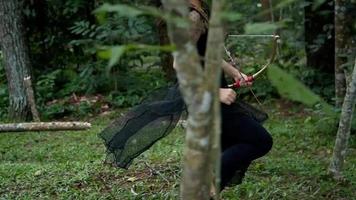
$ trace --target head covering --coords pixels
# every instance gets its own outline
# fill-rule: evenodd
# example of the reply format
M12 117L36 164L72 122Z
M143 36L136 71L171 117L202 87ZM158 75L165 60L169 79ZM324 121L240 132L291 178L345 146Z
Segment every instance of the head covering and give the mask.
M207 24L209 20L209 8L208 6L204 1L200 0L189 0L190 8L197 11L202 17L205 23Z

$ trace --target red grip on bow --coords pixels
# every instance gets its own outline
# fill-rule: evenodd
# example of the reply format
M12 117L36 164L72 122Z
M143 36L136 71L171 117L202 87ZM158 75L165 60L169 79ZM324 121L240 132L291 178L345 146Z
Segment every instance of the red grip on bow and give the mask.
M244 82L253 82L254 81L254 77L252 76L248 76L248 77L242 80L240 80L236 82L231 86L235 88L240 88L241 87L241 83Z

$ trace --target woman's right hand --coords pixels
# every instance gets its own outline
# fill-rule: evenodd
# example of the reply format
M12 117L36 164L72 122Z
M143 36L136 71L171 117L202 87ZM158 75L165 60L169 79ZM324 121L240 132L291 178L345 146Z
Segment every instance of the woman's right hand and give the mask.
M230 105L235 102L236 98L236 93L233 89L227 88L220 88L219 90L220 102L226 104L226 105Z

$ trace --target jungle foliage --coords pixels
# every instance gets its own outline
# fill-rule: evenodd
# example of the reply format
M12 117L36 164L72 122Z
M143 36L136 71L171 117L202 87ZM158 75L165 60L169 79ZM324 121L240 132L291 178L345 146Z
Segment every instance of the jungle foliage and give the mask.
M86 116L88 112L94 114L113 107L129 107L139 103L146 94L155 89L167 84L160 66L159 49L131 48L132 50L113 48L128 44L132 46L144 44L150 47L159 44L156 27L157 19L151 15L133 15L128 12L93 12L104 3L133 6L154 5L158 2L153 0L137 1L115 0L69 0L63 1L56 0L52 1L26 1L24 11L27 37L30 49L37 103L44 118L60 118L66 116L81 117ZM226 9L228 22L226 26L227 34L270 34L276 31L280 34L282 39L279 44L277 61L275 65L295 76L328 102L333 104L333 74L319 69L306 66L304 32L309 30L304 30L304 8L309 5L312 1L274 1L274 8L273 12L275 23L266 22L260 1L229 1ZM270 38L238 39L227 40L227 45L239 44L232 49L233 53L241 64L245 73L253 73L269 59L271 48ZM253 89L262 102L280 95L265 76L256 81ZM0 64L0 117L5 119L8 102L6 82L4 71ZM317 50L325 41L326 36L322 35L311 46ZM248 90L242 90L238 92L247 98L252 98ZM315 7L321 5L324 1L315 1ZM115 54L120 54L119 58L115 58ZM107 59L111 60L109 66Z

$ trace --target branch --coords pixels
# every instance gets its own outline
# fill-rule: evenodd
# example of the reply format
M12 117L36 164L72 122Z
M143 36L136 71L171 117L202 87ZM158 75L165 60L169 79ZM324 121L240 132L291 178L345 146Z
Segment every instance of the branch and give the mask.
M73 131L86 130L91 128L91 124L86 122L39 122L36 122L32 123L18 123L4 124L0 124L0 133L3 132L21 132L40 131L62 131L71 130Z

